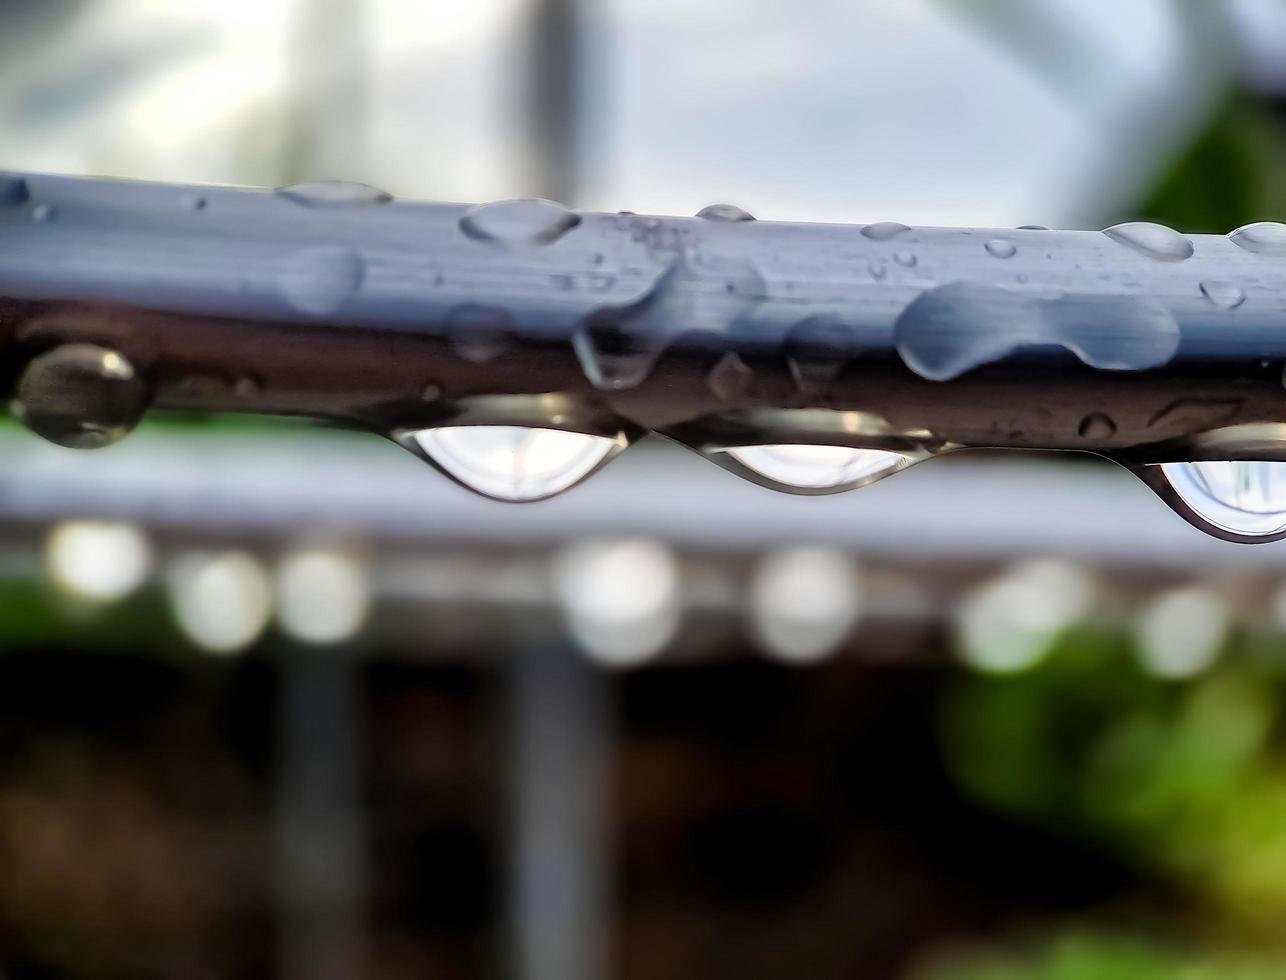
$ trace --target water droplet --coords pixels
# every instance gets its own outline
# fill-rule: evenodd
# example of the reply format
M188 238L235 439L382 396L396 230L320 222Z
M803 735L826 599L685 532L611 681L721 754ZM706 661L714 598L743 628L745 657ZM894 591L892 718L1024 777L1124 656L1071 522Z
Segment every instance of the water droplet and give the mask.
M909 251L900 251L894 255L895 262L907 268L914 268L917 264L918 260L915 254Z
M1004 239L996 239L986 242L984 247L989 254L997 258L1006 259L1012 257L1016 254L1016 248L1012 242Z
M744 209L730 204L713 204L703 208L697 213L697 217L708 220L734 223L755 221L755 217Z
M598 273L591 273L589 277L589 283L592 291L603 292L611 289L616 284L616 277L610 274Z
M0 178L0 204L9 205L25 203L29 198L29 188L27 182L24 178L3 174Z
M639 385L674 338L688 331L725 335L737 320L765 298L766 286L757 269L747 261L707 256L696 259L683 255L660 276L645 297L627 305L601 307L588 315L573 336L573 346L588 379L603 390L625 390Z
M1286 255L1286 224L1275 222L1259 222L1243 226L1230 233L1228 237L1234 244L1249 252L1273 256Z
M542 245L553 242L580 223L581 217L557 203L542 199L531 198L502 201L474 206L461 217L459 225L464 234L477 240L507 245L521 246Z
M196 194L189 193L181 196L179 200L180 207L187 210L198 211L204 210L207 206L207 200L203 197Z
M880 280L884 279L887 274L887 266L883 261L877 260L872 260L868 265L868 270L873 279Z
M413 432L408 438L438 467L461 484L485 496L512 502L534 501L560 493L584 479L624 447L623 439L552 429L515 426L447 426Z
M550 277L551 284L557 289L561 291L573 291L576 287L576 282L574 276L567 274L552 274Z
M284 296L294 307L309 314L320 315L334 312L360 289L365 275L365 265L361 256L351 248L331 245L321 245L301 249L284 259L279 277L279 285Z
M1104 235L1143 254L1160 261L1180 261L1188 258L1195 252L1191 241L1176 231L1166 226L1149 222L1128 222L1111 226L1103 231Z
M1017 226L1017 230L1040 231L1047 231L1051 230L1049 227L1041 224L1026 224Z
M929 380L949 380L984 364L1004 359L1021 347L1052 345L1064 347L1088 365L1105 370L1143 371L1169 363L1179 348L1180 329L1172 313L1156 302L1136 297L1109 295L1077 295L1048 299L1001 288L969 283L952 283L923 293L905 308L894 325L897 348L907 366Z
M1226 282L1209 280L1200 282L1200 289L1202 293L1212 304L1221 309L1231 310L1240 306L1246 298L1243 290L1234 284Z
M474 363L485 363L507 352L512 347L514 322L507 312L496 308L474 305L464 305L453 310L447 315L446 326L448 340L457 355Z
M710 371L707 379L710 389L719 400L730 401L745 394L753 381L754 371L735 352L724 353Z
M145 412L149 398L148 387L129 361L118 351L93 345L76 343L64 345L37 356L28 363L18 382L11 408L15 416L35 433L56 444L73 448L98 448L117 442L135 427Z
M1201 519L1218 529L1237 536L1258 537L1273 535L1286 531L1286 462L1262 461L1200 461L1162 464L1160 468L1167 482L1183 503Z
M41 223L45 222L52 221L56 215L56 211L53 206L45 203L41 203L34 206L31 211L30 217L33 222Z
M385 204L392 200L392 195L360 182L331 180L295 184L280 188L277 193L309 208L328 209Z
M891 221L884 221L866 225L862 230L862 234L869 239L877 241L885 241L909 231L909 227L902 223Z
M262 382L254 375L245 374L237 378L233 385L233 392L236 397L245 400L256 398L262 390Z
M1095 439L1104 439L1109 438L1117 432L1117 425L1111 417L1102 412L1093 412L1088 414L1082 419L1078 428L1078 433L1082 438Z
M443 389L441 385L435 382L427 382L421 390L420 396L423 401L428 402L434 402L440 399L443 395Z
M793 327L787 335L783 346L790 370L802 394L808 395L819 394L832 384L842 367L854 354L854 331L850 326L833 317L821 315L808 318Z
M803 493L833 492L863 486L895 473L916 461L913 457L894 451L826 445L798 444L771 444L732 448L722 451L726 457L777 489Z

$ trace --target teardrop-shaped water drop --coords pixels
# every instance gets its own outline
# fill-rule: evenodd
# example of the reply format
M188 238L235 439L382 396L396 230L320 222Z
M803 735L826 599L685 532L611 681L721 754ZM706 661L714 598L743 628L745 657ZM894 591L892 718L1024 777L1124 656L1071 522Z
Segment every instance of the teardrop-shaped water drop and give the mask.
M910 230L908 226L899 222L891 221L882 221L867 225L862 228L862 234L869 239L877 241L887 241Z
M1250 538L1274 536L1286 530L1286 462L1270 461L1200 461L1162 464L1160 468L1170 487L1183 503L1203 521L1235 536Z
M63 345L33 358L20 376L11 406L14 415L32 431L53 443L71 448L100 448L119 441L137 425L147 408L149 391L144 380L125 356L115 350L88 344L77 343Z
M1238 286L1232 283L1221 281L1207 280L1200 283L1200 290L1207 300L1220 309L1231 310L1240 306L1246 298L1244 291Z
M320 209L329 209L382 204L390 202L393 198L390 194L365 184L351 181L329 180L294 184L278 189L278 194L305 206Z
M1107 237L1153 259L1172 262L1185 260L1193 255L1194 249L1191 241L1176 231L1164 225L1148 222L1128 222L1109 227L1102 232Z
M1273 256L1286 255L1286 225L1278 222L1258 222L1243 226L1230 233L1228 237L1232 243L1249 252Z
M839 491L866 485L899 471L917 461L915 457L895 451L841 446L805 444L771 444L731 448L723 451L724 456L775 488L791 492L811 494Z
M551 243L580 223L581 217L556 202L535 198L502 201L474 206L461 217L459 225L464 234L477 240L512 246L531 246Z
M624 439L553 429L516 426L487 425L483 426L448 426L415 431L406 437L439 468L458 482L477 493L503 501L520 502L539 500L565 491L588 476L624 447Z
M985 250L994 257L1004 259L1013 257L1016 253L1016 248L1013 243L1005 239L994 239L985 243Z

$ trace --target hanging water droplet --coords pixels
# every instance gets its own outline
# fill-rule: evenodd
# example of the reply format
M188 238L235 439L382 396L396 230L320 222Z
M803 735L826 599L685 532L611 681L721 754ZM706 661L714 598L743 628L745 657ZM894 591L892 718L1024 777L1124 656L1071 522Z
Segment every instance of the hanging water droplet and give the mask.
M707 379L710 388L717 398L726 401L733 400L745 394L753 381L754 371L736 353L728 352L719 359L709 373Z
M916 266L918 261L917 257L913 252L907 251L900 251L894 255L895 262L907 268L912 268Z
M898 472L917 461L914 457L893 451L842 446L799 444L772 444L731 448L723 451L723 455L777 489L800 493L820 493L844 490L866 485Z
M1230 534L1254 538L1278 534L1286 530L1286 462L1264 461L1201 461L1162 464L1160 468L1171 488L1186 506L1205 522Z
M1086 415L1082 420L1078 428L1078 433L1082 438L1095 439L1105 439L1115 435L1117 428L1115 421L1109 416L1102 412L1093 412Z
M464 305L453 310L447 315L446 326L448 340L457 355L474 363L485 363L507 352L512 347L514 322L507 312L496 308L474 305Z
M16 387L10 411L29 429L51 442L71 448L100 448L120 440L135 427L145 412L149 397L146 384L129 361L118 351L93 345L76 343L64 345L37 356L27 364Z
M1220 281L1207 280L1200 283L1200 290L1207 300L1220 309L1229 310L1235 309L1243 303L1246 297L1244 291L1234 284Z
M1231 242L1245 250L1254 253L1273 256L1286 255L1286 225L1278 222L1259 222L1243 226L1235 230L1228 235Z
M727 204L713 204L703 208L697 213L697 217L708 220L735 223L755 221L755 216L735 205Z
M326 209L383 204L392 201L392 195L360 182L330 180L295 184L277 189L280 195L308 207Z
M892 221L882 221L867 225L862 228L862 234L869 239L877 241L886 241L911 230L907 225Z
M8 175L0 175L0 205L11 205L25 203L29 198L29 188L27 182L24 178Z
M461 218L459 225L464 234L477 240L512 246L544 245L553 242L580 223L581 217L559 204L544 199L531 198L502 201L471 207Z
M516 426L447 426L412 432L407 438L438 467L458 482L477 493L503 501L522 502L542 499L565 491L588 476L624 447L624 437L614 438L553 429Z
M989 254L997 258L1006 259L1012 257L1016 254L1016 248L1012 242L1004 239L995 239L987 242L984 247Z
M360 289L365 275L365 265L361 256L351 248L331 245L321 245L300 249L283 260L279 276L279 286L284 297L298 310L315 315L323 315L333 312Z
M1182 261L1193 255L1194 248L1190 240L1167 226L1149 222L1127 222L1104 229L1103 234L1115 241L1159 261Z

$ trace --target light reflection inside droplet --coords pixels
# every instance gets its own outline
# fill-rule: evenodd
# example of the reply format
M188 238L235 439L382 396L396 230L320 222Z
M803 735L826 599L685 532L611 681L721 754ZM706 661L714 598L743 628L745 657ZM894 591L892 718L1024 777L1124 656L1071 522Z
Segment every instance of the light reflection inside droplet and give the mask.
M1286 529L1286 461L1201 461L1162 464L1161 469L1172 488L1188 507L1215 526L1243 535L1271 535Z
M465 486L487 496L508 501L533 501L556 494L569 488L591 473L622 445L618 439L561 430L515 426L447 426L415 432L413 437L421 449L440 467Z
M802 444L772 444L731 448L726 451L727 456L762 477L785 489L808 491L821 491L852 488L873 482L908 466L915 460L894 451L837 446Z

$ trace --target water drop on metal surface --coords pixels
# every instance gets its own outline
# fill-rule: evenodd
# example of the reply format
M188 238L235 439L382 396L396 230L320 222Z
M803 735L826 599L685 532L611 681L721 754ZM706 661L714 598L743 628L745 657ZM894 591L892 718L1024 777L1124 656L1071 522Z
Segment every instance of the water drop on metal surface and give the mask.
M1258 254L1273 256L1286 256L1286 225L1278 222L1259 222L1243 226L1230 233L1228 237L1232 243L1247 251Z
M565 491L591 474L624 447L624 439L553 429L518 426L486 425L482 426L447 426L416 431L399 438L403 444L421 453L446 474L462 485L482 495L503 501L524 502L539 500Z
M474 206L461 217L459 225L463 233L476 240L511 246L531 246L548 244L556 240L580 223L580 216L557 203L542 199L531 198L502 201Z
M1274 536L1286 531L1286 462L1268 461L1200 461L1161 464L1160 469L1167 483L1182 503L1203 521L1222 531L1243 539Z
M986 242L984 247L987 252L994 257L1004 259L1013 257L1016 253L1016 246L1011 242L1004 239L996 239Z
M392 201L392 195L363 183L333 180L301 183L278 188L278 194L305 206L318 209L332 209L383 204Z
M1192 256L1194 252L1192 242L1178 232L1164 225L1148 222L1127 222L1104 229L1103 234L1111 239L1153 259L1170 262L1182 261Z
M916 462L917 458L894 451L843 446L800 444L772 444L731 448L721 451L725 459L733 461L758 480L776 489L799 493L812 494L834 492L867 485L899 471Z
M132 364L120 352L91 344L66 344L33 358L23 372L16 387L11 409L16 417L32 431L53 443L72 448L99 448L117 442L135 427L145 412L149 398L147 386Z
M707 381L711 390L719 400L731 401L744 395L749 389L754 377L754 372L736 353L728 352L721 356L708 374Z
M867 225L862 228L862 234L869 239L876 241L887 241L910 230L907 225L892 221L883 221Z
M747 211L735 205L727 204L713 204L703 208L697 213L697 217L712 221L732 223L750 222L756 220L754 216Z
M1246 297L1244 291L1236 285L1231 283L1213 280L1209 280L1200 282L1200 290L1207 300L1219 309L1230 310L1237 308L1244 302Z
M894 255L894 261L906 268L912 268L916 266L918 262L918 258L913 252L907 251L900 251Z
M448 314L446 325L448 339L455 353L465 359L475 363L485 363L507 352L512 345L514 324L511 317L504 311L497 308L469 304L458 307Z
M33 222L40 223L44 223L52 221L56 216L56 209L51 205L45 203L41 203L34 206L31 211L30 217Z
M807 318L794 326L786 336L783 347L791 373L801 393L807 395L820 394L833 382L847 361L856 354L853 328L838 319L824 315Z
M283 261L279 275L279 286L284 297L298 310L315 315L331 314L360 289L365 275L365 263L357 252L345 246L320 245L299 249Z

